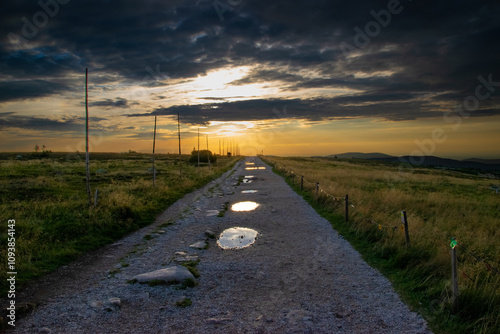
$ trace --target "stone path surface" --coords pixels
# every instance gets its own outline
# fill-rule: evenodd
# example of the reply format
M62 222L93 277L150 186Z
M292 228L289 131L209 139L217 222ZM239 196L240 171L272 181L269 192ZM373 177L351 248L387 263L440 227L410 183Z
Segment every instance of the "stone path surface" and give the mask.
M16 332L21 333L431 333L423 319L402 302L386 278L364 262L361 257L342 237L278 176L257 157L249 157L237 164L234 169L201 189L183 198L164 212L153 225L136 232L114 244L90 254L46 277L24 292L22 299L40 304L35 310L17 323ZM195 268L196 285L166 284L154 279L155 284L141 284L132 279L138 275L178 266L186 263ZM233 227L245 227L258 231L255 243L240 249L222 249L217 244L217 238L224 230ZM231 206L242 201L253 201L259 205L251 211L234 211Z

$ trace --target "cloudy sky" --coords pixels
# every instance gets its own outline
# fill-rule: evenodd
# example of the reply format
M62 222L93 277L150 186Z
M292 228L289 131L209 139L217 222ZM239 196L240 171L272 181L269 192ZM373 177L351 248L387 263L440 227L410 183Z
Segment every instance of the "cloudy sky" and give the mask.
M498 1L402 1L262 0L146 0L142 1L120 0L8 0L2 2L0 13L0 151L30 151L37 143L55 151L84 151L85 95L85 68L89 70L89 107L92 151L151 151L154 117L158 115L157 146L159 152L176 152L177 113L182 123L183 150L188 151L196 144L197 131L208 135L210 147L218 152L219 142L238 142L243 154L322 155L352 151L379 152L396 155L423 154L455 158L479 157L500 158L500 5Z

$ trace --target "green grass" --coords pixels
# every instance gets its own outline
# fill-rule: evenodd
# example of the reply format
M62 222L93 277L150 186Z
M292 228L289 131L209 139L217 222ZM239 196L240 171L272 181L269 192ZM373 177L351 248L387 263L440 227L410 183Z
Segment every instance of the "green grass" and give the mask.
M185 298L181 300L176 302L176 306L183 307L187 307L192 305L192 300L189 298Z
M224 205L223 209L217 214L217 217L223 217L225 216L225 212L228 210L229 206L229 202L225 202Z
M488 188L490 184L499 184L498 179L488 179L476 173L401 166L393 163L372 162L358 159L347 160L265 157L266 161L278 167L273 170L284 177L296 192L302 195L319 213L330 221L335 229L359 251L367 262L378 269L392 281L397 291L410 306L424 315L432 329L437 333L500 333L500 275L486 265L500 269L500 228L500 197ZM458 313L450 309L451 290L450 247L450 237L456 237L458 241L459 288L460 292ZM322 194L316 199L315 192L315 182L320 182L321 189L334 196L343 198L346 193L354 207L350 207L349 222L344 221L344 202L335 200ZM406 247L400 216L400 210L407 210L410 238L410 247ZM298 176L293 183L287 172L291 170ZM300 174L305 177L304 189L300 191Z
M0 245L7 245L7 220L15 219L17 289L21 288L33 279L46 274L73 260L83 253L113 242L129 233L154 222L157 215L183 196L216 178L233 166L239 159L221 157L211 168L205 167L198 168L187 163L188 156L183 156L182 175L179 174L178 156L156 154L155 165L157 170L156 187L152 187L151 155L136 153L90 153L90 176L93 201L95 189L99 189L98 207L89 207L85 184L85 161L84 154L51 153L45 156L23 153L23 159L15 159L17 153L0 153L0 221ZM2 295L6 296L6 260L0 263L0 286ZM1 247L0 254L2 259L6 259L6 247Z

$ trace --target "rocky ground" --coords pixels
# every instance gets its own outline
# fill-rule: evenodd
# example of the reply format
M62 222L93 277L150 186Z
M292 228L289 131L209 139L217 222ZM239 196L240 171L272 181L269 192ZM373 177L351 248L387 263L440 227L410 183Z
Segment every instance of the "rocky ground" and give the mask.
M386 278L366 264L355 250L342 237L278 176L258 158L250 157L240 163L230 172L203 188L183 198L163 213L154 224L132 234L116 243L89 254L39 281L24 292L18 299L38 304L36 309L17 323L16 332L23 333L431 333L423 319L402 302ZM226 228L245 227L258 231L257 239L252 245L239 249L223 249L217 245L217 238ZM242 201L253 201L259 205L253 210L240 212L232 210L232 205ZM191 264L191 272L185 271L181 264ZM257 190L252 193L242 193L246 190Z

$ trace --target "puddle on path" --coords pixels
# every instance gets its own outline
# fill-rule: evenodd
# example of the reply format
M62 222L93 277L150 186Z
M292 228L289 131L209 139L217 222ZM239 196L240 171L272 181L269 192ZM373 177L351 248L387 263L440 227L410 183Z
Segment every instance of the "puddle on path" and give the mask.
M251 201L245 201L241 202L238 202L232 205L231 209L238 212L249 211L255 210L259 205L258 203Z
M246 167L245 170L262 170L266 169L266 167Z
M247 179L255 178L255 176L253 175L247 175L243 177Z
M217 244L223 249L230 249L243 248L247 247L251 245L255 242L258 232L255 230L249 228L239 227L233 227L225 230L220 234Z
M243 179L243 183L250 183L253 181L248 179Z
M245 165L255 165L255 163L253 162L245 162Z
M241 191L241 193L255 193L258 191L256 190L245 190Z

